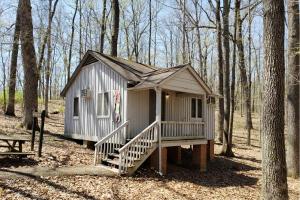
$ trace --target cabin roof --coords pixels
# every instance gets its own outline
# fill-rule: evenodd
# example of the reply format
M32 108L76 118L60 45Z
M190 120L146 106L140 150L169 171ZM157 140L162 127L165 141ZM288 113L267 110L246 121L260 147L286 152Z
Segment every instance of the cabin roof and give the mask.
M147 88L156 86L162 83L180 71L187 69L191 72L204 89L204 90L210 94L212 94L212 91L207 85L193 68L188 64L184 64L168 68L165 68L144 64L132 61L117 57L113 57L96 51L88 50L77 67L66 85L62 91L60 96L65 96L67 91L75 80L78 75L83 67L92 63L96 62L101 61L109 66L117 72L126 79L135 83L132 88L133 89Z

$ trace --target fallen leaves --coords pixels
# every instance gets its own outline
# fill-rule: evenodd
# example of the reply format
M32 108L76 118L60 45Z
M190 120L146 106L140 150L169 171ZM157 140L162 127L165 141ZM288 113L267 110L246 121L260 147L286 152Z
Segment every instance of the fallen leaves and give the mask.
M49 177L48 176L4 179L0 179L0 199L106 199L151 199L155 200L162 199L220 199L224 200L229 199L260 199L261 156L258 141L259 135L257 131L253 130L253 147L245 147L246 136L241 129L235 129L234 136L234 146L233 151L237 157L229 159L220 156L216 156L215 160L209 163L207 172L201 173L196 169L191 169L181 166L175 166L169 165L169 174L163 177L159 176L155 171L146 167L141 169L132 177L113 177L87 176L69 176L61 177L57 176ZM10 169L22 166L39 166L52 167L86 165L92 164L94 152L73 141L63 140L59 137L63 134L63 115L60 113L46 120L45 130L50 131L45 136L45 140L42 157L30 157L21 161L12 158L6 159L0 158L0 169ZM9 118L0 113L0 131L10 134L16 132L28 135L28 133L19 127L20 118ZM299 180L289 179L289 193L290 199L298 199L300 184ZM258 119L254 117L253 122L256 127L258 126ZM215 144L216 152L220 152L221 146ZM30 148L29 142L24 145L25 150ZM51 107L54 111L56 109L52 103Z

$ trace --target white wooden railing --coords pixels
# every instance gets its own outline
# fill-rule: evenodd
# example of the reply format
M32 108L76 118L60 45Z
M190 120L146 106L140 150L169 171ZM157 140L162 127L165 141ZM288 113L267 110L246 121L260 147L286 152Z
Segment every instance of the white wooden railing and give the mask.
M113 153L116 147L117 148L121 148L126 142L126 129L128 129L128 126L129 122L127 121L120 126L109 134L103 138L98 142L95 145L95 150L94 163L95 165L99 163L99 160L107 158L109 153Z
M167 140L185 139L204 138L205 136L204 126L204 122L194 122L190 121L186 122L182 121L162 121L161 124L161 131L162 131L161 135L162 139Z
M146 153L147 149L151 148L158 139L158 123L159 122L155 121L136 136L129 142L119 150L120 157L119 158L119 174L127 172L128 168L129 167L133 165L134 161L139 160L140 160L141 156Z

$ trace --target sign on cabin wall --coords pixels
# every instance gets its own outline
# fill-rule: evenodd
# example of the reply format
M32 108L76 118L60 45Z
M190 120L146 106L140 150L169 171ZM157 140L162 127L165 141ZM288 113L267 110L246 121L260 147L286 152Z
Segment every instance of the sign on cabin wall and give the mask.
M88 89L82 89L81 92L81 97L87 99L91 97L91 90L87 88Z

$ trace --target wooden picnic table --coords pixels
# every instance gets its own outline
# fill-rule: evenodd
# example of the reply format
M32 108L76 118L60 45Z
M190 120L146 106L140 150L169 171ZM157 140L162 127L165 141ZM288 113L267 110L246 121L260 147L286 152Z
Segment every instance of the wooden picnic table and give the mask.
M22 137L23 136L14 136L14 137L6 135L0 134L0 143L1 141L0 147L3 148L8 148L8 151L4 152L0 152L0 155L17 155L21 156L34 155L34 153L30 152L23 152L22 146L25 142L30 141L30 139ZM2 144L3 143L5 144Z

